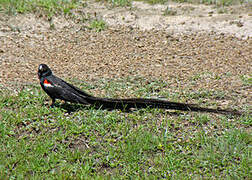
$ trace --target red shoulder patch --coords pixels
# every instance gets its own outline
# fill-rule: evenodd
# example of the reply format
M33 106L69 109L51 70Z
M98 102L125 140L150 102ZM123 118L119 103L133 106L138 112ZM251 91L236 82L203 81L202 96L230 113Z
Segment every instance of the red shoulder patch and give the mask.
M43 83L46 84L51 84L46 78Z

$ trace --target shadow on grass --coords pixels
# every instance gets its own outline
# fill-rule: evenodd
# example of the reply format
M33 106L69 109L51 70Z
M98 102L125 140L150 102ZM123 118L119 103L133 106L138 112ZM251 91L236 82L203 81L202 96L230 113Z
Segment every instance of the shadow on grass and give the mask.
M144 109L149 110L154 108L126 108L126 107L122 109L118 108L109 108L101 106L91 105L74 104L68 103L58 103L56 102L54 106L49 108L55 108L53 107L61 108L67 111L68 114L82 110L89 110L93 109L100 110L108 110L106 111L121 110L123 112L128 113L132 113L141 109ZM176 116L178 116L182 114L185 114L185 112L181 111L173 111L165 110L165 113L169 115Z

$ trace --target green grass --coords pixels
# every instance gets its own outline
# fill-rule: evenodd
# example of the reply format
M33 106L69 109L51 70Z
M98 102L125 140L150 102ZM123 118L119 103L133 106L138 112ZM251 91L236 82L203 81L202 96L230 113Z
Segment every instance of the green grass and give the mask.
M172 9L173 8L168 7L164 10L163 15L166 16L173 16L177 14L177 11Z
M13 15L20 13L22 13L21 14L30 12L44 14L50 18L51 17L62 14L65 15L73 15L73 11L74 9L83 7L87 5L88 4L84 1L78 0L0 0L0 12L4 12ZM226 6L234 4L241 4L245 2L242 0L217 0L219 1L211 0L173 0L173 1L182 3L185 2L192 3L209 4L213 4L219 6ZM132 0L105 0L109 3L114 7L121 6L131 6L132 2ZM169 2L169 0L140 0L138 1L143 1L150 4L163 4ZM171 10L168 8L164 13L164 15L175 15L176 13L177 12ZM102 0L98 0L96 1L100 1Z
M173 2L184 3L202 4L211 5L223 6L227 6L237 4L242 4L246 1L242 0L216 0L218 1L214 0L172 0ZM151 4L163 4L171 2L171 0L135 0L137 1L141 1Z
M64 14L66 15L71 14L71 10L72 10L81 5L79 1L80 0L0 0L0 10L8 13L9 14L25 13L30 12L41 12L45 14L50 17L57 14Z
M167 2L169 2L169 0L138 0L136 1L141 1L151 4L163 4Z
M91 29L93 29L97 32L100 32L104 30L106 28L106 24L104 20L100 20L97 19L93 20L90 22L90 24L89 28Z
M252 84L252 74L248 74L250 75L245 75L241 76L241 79L244 85L251 86Z
M123 7L124 6L131 6L131 4L132 0L104 0L107 1L113 5L114 7L117 6Z
M69 178L84 179L91 178L102 179L106 178L125 179L145 178L150 179L209 179L251 179L251 134L249 130L252 124L251 119L248 115L243 117L213 116L212 114L185 112L170 113L170 111L155 109L146 109L136 110L128 113L117 110L112 111L96 109L79 105L69 104L63 105L58 102L56 108L49 108L45 105L48 98L38 85L26 87L26 88L13 95L6 91L0 91L0 141L1 145L0 152L0 179L49 179L65 179ZM108 97L117 97L127 90L126 96L133 96L135 91L137 96L147 97L166 94L168 98L179 100L184 94L174 95L165 91L169 85L161 80L147 81L142 78L127 78L114 81L102 80L89 86L79 81L74 81L74 84L89 92L96 88L102 90ZM187 98L198 102L198 96L188 96ZM204 94L203 98L215 98L213 94Z
M112 7L122 7L131 6L132 2L132 0L95 0L98 2L104 2L108 3L112 5Z

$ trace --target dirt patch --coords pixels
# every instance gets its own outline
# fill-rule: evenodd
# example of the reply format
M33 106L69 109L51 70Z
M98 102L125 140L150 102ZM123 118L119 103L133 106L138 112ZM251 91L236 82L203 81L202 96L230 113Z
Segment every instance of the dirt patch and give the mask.
M110 25L119 25L128 26L140 28L142 30L164 30L168 32L177 33L189 33L197 31L205 31L209 32L213 31L219 33L225 33L232 34L238 37L246 38L252 36L252 23L251 4L246 4L237 6L223 7L218 8L215 6L199 5L183 3L184 4L170 2L163 5L158 4L156 5L151 5L141 2L133 2L132 7L128 8L106 9L106 5L97 6L97 4L90 4L92 11L98 12Z
M63 17L55 17L53 21L56 29L51 29L48 21L33 14L13 16L1 15L0 28L0 88L6 87L14 89L19 85L38 83L37 76L37 68L40 63L47 63L58 76L67 79L78 79L90 82L105 78L113 79L131 76L139 76L149 79L161 79L171 83L171 89L177 88L181 91L188 89L195 91L202 89L219 90L227 92L232 96L240 96L240 104L248 104L251 99L251 87L242 82L241 76L249 76L251 72L252 62L251 17L244 10L242 15L238 13L226 21L226 15L219 15L222 17L216 17L214 12L211 17L195 17L193 13L183 14L184 19L180 16L162 16L163 5L139 5L139 2L133 4L133 8L118 8L110 9L101 3L88 3L87 8L93 8L92 11L79 10L89 14L96 12L97 16L101 16L110 25L106 30L99 33L85 28L87 24L77 23L73 20L67 20ZM195 12L205 8L208 13L210 6L183 5ZM243 22L243 26L239 27L235 24L230 24L231 21L236 21L236 16ZM196 18L202 25L197 25ZM227 28L220 25L227 23ZM209 28L211 25L217 29ZM197 81L191 81L196 77ZM230 29L234 30L231 35ZM137 14L142 12L141 16ZM230 102L233 104L238 102Z

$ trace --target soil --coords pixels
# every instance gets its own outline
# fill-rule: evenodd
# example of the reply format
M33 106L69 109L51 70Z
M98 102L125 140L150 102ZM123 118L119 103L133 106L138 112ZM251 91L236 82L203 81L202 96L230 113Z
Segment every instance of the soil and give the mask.
M133 2L132 7L120 7L112 8L109 4L90 1L86 1L86 6L75 11L76 18L68 18L61 16L54 16L51 22L40 14L20 14L16 16L11 16L4 14L0 14L0 87L18 91L18 87L30 84L38 84L37 73L38 64L47 63L56 75L65 79L79 79L91 83L100 79L117 79L132 76L139 76L151 80L161 79L171 83L171 90L177 87L180 92L187 88L196 91L201 89L220 90L231 96L239 96L239 103L232 98L221 103L228 104L234 104L238 106L251 104L251 85L244 83L241 77L249 78L251 74L252 60L252 23L251 4L226 7L226 13L220 14L219 9L214 6L172 3L161 5L150 5L140 2ZM89 23L86 19L103 19L107 25L105 31L97 32L89 27ZM168 8L176 13L172 15L164 15ZM197 77L197 81L191 82Z

